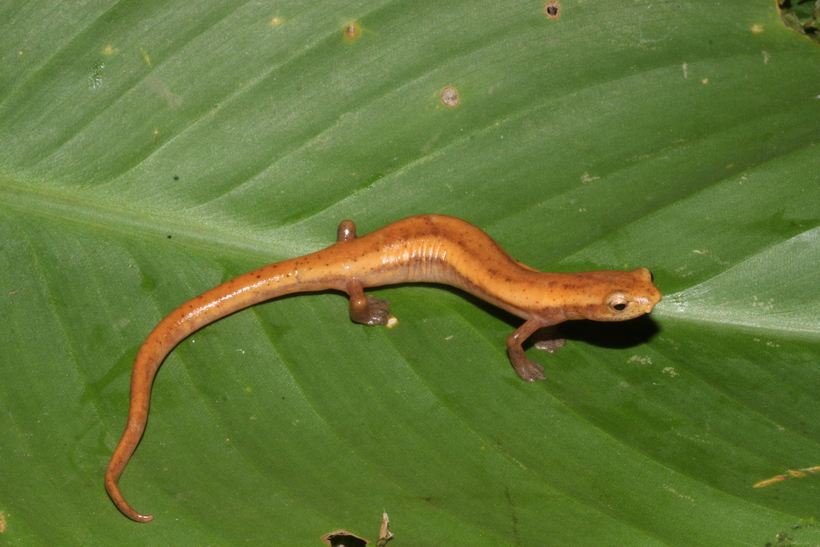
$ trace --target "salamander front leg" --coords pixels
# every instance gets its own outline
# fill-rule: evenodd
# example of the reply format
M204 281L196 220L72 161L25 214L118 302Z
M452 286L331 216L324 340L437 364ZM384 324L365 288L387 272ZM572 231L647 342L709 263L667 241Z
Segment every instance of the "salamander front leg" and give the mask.
M506 342L509 356L511 363L518 374L523 380L530 382L540 379L545 379L546 377L543 372L543 366L533 361L527 357L521 344L528 339L533 333L539 329L549 325L540 320L530 319L517 329L508 337Z

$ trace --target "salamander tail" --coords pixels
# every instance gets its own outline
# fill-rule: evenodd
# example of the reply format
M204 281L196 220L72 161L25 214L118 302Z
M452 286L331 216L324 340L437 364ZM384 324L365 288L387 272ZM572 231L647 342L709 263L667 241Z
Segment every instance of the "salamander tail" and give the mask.
M105 487L108 494L119 510L127 517L137 522L146 523L152 521L154 516L142 514L133 509L125 499L120 490L118 484L119 474L110 469L106 472L105 481Z

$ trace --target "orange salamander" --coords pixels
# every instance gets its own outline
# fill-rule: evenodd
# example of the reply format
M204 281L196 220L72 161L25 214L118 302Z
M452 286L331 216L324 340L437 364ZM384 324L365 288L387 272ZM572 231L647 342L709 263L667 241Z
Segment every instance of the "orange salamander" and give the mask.
M138 513L125 500L118 486L119 478L142 437L147 422L152 384L160 364L177 344L195 331L241 309L286 294L333 289L349 294L351 320L368 325L384 325L391 319L387 301L364 295L363 288L409 282L427 282L447 284L466 291L525 320L506 340L510 362L519 376L529 382L544 378L543 367L526 357L522 344L539 329L570 320L623 321L647 314L661 299L661 293L654 285L651 273L645 267L629 271L596 271L577 273L543 273L514 260L482 230L460 219L437 214L406 218L361 237L356 237L355 223L347 220L340 223L336 243L324 250L269 265L232 279L183 304L162 320L149 335L139 350L133 366L128 419L125 431L112 456L105 475L105 489L122 513L137 522L149 522L153 516ZM563 344L563 340L553 339L538 347L552 351Z

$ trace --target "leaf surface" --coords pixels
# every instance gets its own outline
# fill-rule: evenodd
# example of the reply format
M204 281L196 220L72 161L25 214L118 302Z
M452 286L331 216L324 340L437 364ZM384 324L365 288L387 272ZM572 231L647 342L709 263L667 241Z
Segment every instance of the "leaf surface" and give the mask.
M0 397L0 540L6 544L239 544L321 545L320 536L341 528L375 541L384 510L398 545L764 545L768 542L817 543L819 445L820 231L818 45L785 27L773 2L562 1L559 19L548 19L542 3L470 2L164 2L8 3L0 8ZM461 217L484 229L517 259L542 271L650 268L666 297L649 317L622 324L565 324L569 344L553 355L528 350L547 370L548 380L526 385L509 366L503 342L519 321L457 290L410 284L377 289L401 323L391 330L350 323L345 298L332 292L278 299L235 314L190 336L167 358L155 383L148 431L120 483L131 504L156 518L143 526L123 518L104 493L102 474L125 424L131 363L148 331L176 306L225 280L268 263L311 252L332 243L339 220L352 218L364 234L405 216L433 212ZM458 92L458 107L443 105L439 94L450 85Z

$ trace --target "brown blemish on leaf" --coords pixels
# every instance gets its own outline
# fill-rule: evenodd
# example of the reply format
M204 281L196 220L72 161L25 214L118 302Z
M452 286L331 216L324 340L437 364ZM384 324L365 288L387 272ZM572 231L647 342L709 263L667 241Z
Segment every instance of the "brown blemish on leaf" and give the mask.
M339 530L322 536L321 539L326 542L329 547L356 547L368 545L369 541L343 530Z
M4 532L6 528L6 524L5 515L2 513L0 513L0 533Z
M454 87L448 86L441 90L440 99L443 104L449 107L457 107L460 101L458 91Z
M376 544L376 547L385 547L388 541L393 538L393 534L388 530L389 524L389 519L387 513L383 513L383 517L381 527L380 526L379 538Z
M556 0L552 0L547 2L544 6L544 12L550 19L557 20L560 16L560 3Z
M759 482L752 486L755 488L761 488L784 480L790 477L796 477L794 478L804 477L808 474L815 474L820 473L820 466L815 466L798 470L789 470L784 474L773 477Z
M344 530L340 530L325 535L320 538L330 547L363 547L369 544L369 541ZM376 547L385 547L389 540L393 538L393 534L389 530L389 521L387 513L383 513L378 539L376 543Z
M355 41L359 37L361 33L361 29L356 22L352 22L345 25L344 30L344 36L347 41Z

